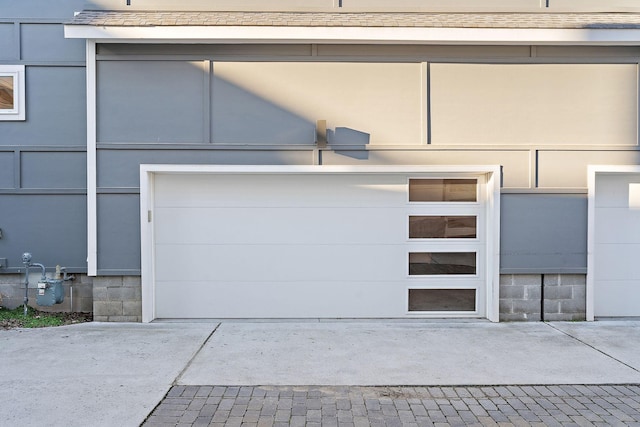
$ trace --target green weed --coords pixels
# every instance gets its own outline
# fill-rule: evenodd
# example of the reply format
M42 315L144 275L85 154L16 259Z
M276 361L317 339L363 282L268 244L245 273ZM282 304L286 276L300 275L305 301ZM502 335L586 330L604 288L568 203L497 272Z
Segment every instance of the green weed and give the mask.
M55 313L43 312L28 306L27 314L25 317L23 305L11 310L0 307L0 329L25 328L37 328L57 326L89 321L91 320L91 315L87 313Z

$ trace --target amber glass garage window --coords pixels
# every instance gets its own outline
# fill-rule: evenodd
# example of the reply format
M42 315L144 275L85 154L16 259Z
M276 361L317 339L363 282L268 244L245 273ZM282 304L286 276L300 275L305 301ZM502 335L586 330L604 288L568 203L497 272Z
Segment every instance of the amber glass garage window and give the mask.
M476 216L409 216L409 238L477 238L476 223Z
M475 311L476 299L476 293L475 289L410 289L408 299L408 311Z
M409 179L409 202L477 202L477 179Z
M476 274L476 252L418 252L409 254L409 275L461 275Z
M11 110L15 109L14 92L14 78L10 76L0 76L0 110Z

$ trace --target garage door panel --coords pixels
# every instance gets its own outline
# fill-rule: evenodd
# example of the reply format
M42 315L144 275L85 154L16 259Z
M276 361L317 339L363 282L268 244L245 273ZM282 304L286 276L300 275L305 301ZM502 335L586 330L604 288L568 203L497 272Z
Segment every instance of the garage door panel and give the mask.
M640 173L624 171L598 171L595 175L594 197L590 201L592 210L594 214L592 231L593 235L592 254L589 274L593 281L593 315L601 317L640 316L640 210L630 208L630 184L640 183Z
M608 207L613 207L628 208L629 204L629 183L640 183L640 176L632 174L618 174L614 175L605 175L600 177L597 181L595 187L595 193L597 196L595 199L595 208Z
M157 244L302 244L306 243L327 244L342 243L361 244L400 243L406 240L404 222L406 215L403 210L395 208L370 209L366 208L283 208L279 207L246 209L228 208L158 208L155 213L156 221L161 224L172 224L171 227L158 227L155 235Z
M285 175L240 176L234 175L158 175L155 182L156 190L155 207L321 207L387 207L391 204L404 204L407 200L406 188L407 184L407 176L393 175L357 175L319 176Z
M638 280L631 280L609 281L604 280L600 281L594 295L595 306L594 307L595 315L603 317L614 317L635 316L639 316L640 300L640 279Z
M275 281L342 280L368 280L375 281L404 279L407 275L407 250L401 245L331 245L156 245L156 276L165 280L200 280L204 278L225 281Z
M205 282L157 281L157 291L163 295L156 302L156 312L158 318L177 318L181 317L198 318L303 318L315 317L321 318L360 317L397 317L406 315L406 302L404 298L404 289L402 283L384 282L329 282L313 281L301 283L265 282L261 283L249 282L217 283Z
M630 278L640 278L640 262L638 261L640 252L640 244L627 244L623 245L617 244L598 244L596 250L598 255L595 261L595 279L599 281L602 280L624 280Z
M465 185L476 178L465 175L445 179L425 173L294 173L226 172L183 174L154 173L152 215L154 294L154 318L254 318L417 317L442 316L443 313L409 310L409 289L416 290L421 296L454 295L440 290L445 289L475 289L477 311L455 312L449 310L444 316L482 317L486 309L486 273L487 204L483 177L477 177L478 201L451 201L448 192L456 179ZM409 179L429 180L431 192L443 191L447 201L425 202L409 200ZM410 215L421 216L420 229L409 236ZM439 301L426 301L424 307L449 307Z
M599 220L595 228L595 244L604 243L635 243L640 242L640 210L632 209L627 208L598 208L595 213Z

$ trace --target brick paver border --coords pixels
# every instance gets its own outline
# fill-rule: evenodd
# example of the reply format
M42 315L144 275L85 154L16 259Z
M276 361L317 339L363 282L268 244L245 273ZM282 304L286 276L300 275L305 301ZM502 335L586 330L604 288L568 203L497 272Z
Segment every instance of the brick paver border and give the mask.
M236 426L277 427L282 426L335 427L396 426L400 427L419 426L625 426L640 426L640 385L541 385L519 386L372 387L314 386L174 386L142 425L146 427L173 426Z

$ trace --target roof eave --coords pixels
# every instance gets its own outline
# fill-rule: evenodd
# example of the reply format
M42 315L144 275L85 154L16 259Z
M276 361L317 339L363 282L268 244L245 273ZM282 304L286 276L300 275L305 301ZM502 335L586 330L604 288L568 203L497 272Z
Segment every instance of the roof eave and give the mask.
M179 43L201 42L222 43L344 43L371 44L447 44L524 45L528 44L545 45L640 45L640 29L579 29L573 28L549 29L509 28L452 28L398 27L343 27L249 26L111 26L64 25L65 38L78 38L110 43L135 42L156 42Z

